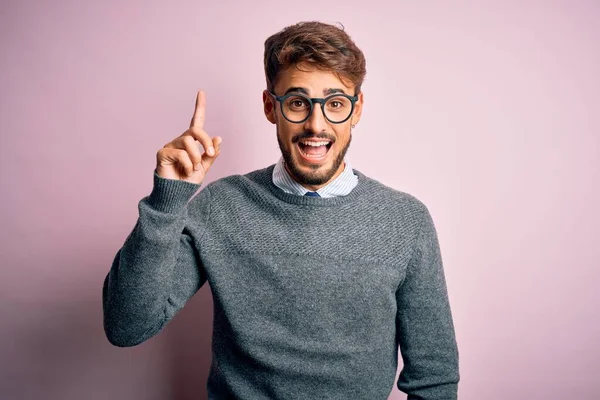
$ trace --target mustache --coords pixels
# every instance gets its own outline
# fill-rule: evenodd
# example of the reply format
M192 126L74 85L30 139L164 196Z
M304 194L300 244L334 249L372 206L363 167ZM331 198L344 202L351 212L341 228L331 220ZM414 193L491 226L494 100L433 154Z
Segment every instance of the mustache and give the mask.
M300 140L309 139L325 139L329 140L333 143L335 141L335 137L334 137L325 132L321 132L316 134L314 132L310 131L304 131L304 132L300 134L292 139L292 143L296 143L300 141Z

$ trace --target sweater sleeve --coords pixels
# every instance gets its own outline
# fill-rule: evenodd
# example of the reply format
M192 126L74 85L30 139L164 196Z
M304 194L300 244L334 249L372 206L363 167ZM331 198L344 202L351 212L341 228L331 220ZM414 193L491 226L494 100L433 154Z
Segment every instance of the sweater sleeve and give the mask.
M407 394L409 400L456 400L459 380L458 351L438 240L435 227L428 209L423 204L424 208L421 225L411 259L408 265L405 278L397 292L397 315L396 319L397 335L404 365L397 383L398 389Z
M200 185L188 182L162 178L154 172L154 184L152 192L138 203L139 216L133 229L117 253L103 284L103 303L104 329L109 342L118 347L135 346L156 335L200 288L206 280L195 244L196 237L200 235L208 219L210 207L210 192L208 188L204 189L188 203Z

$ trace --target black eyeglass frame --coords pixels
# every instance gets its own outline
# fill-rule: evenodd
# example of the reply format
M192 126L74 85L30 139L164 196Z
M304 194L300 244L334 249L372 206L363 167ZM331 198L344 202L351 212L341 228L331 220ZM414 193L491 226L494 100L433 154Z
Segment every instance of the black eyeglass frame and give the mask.
M336 124L340 124L346 122L352 115L354 111L356 101L358 101L358 95L352 96L342 93L335 93L323 98L311 98L302 93L294 92L289 93L282 96L278 96L274 93L269 91L268 93L272 95L279 103L282 114L286 120L292 123L303 123L311 117L314 107L314 103L320 103L324 117L331 123ZM293 121L288 118L283 110L283 100L293 96L298 96L309 100L310 108L308 115L302 121ZM324 108L326 102L330 99L339 96L345 97L351 101L351 109L349 114L343 121L332 121L327 115Z

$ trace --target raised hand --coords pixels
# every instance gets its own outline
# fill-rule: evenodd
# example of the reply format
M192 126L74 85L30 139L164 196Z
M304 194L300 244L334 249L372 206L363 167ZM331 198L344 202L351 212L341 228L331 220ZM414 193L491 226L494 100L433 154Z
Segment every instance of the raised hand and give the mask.
M157 154L157 162L156 173L161 177L171 179L182 180L198 184L202 182L212 164L219 155L222 138L218 136L212 138L205 132L203 128L205 117L206 100L204 91L200 90L197 95L195 109L190 125L189 129L159 150ZM204 148L204 153L201 152L200 145Z

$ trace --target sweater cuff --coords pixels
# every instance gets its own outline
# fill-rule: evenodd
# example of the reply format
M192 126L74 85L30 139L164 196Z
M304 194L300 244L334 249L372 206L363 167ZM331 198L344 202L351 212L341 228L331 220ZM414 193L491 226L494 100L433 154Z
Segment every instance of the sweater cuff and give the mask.
M179 211L185 207L187 203L201 186L201 184L197 184L185 181L165 178L160 177L155 170L153 174L153 187L152 191L148 197L148 203L158 211L170 213Z

